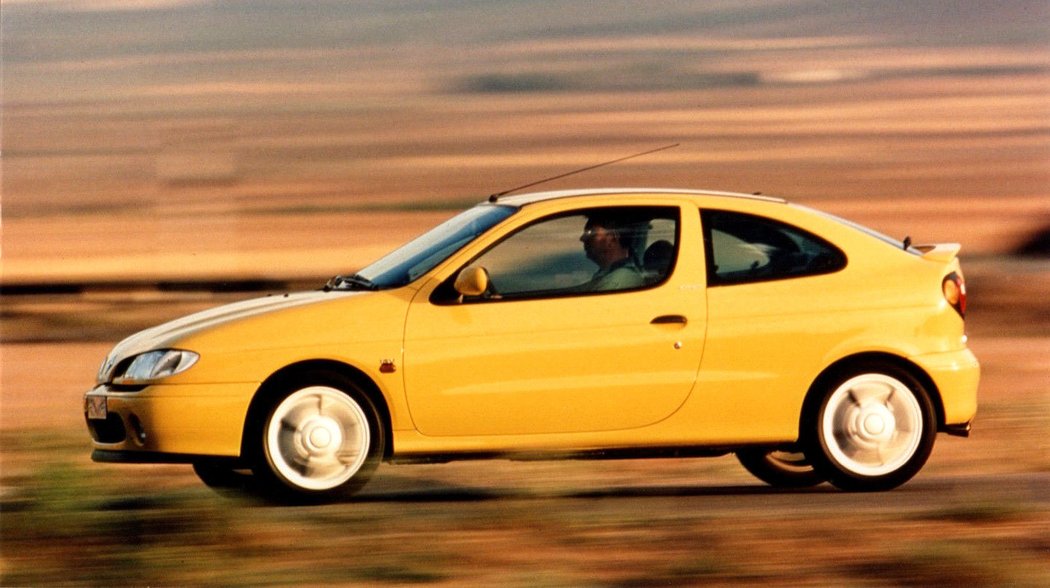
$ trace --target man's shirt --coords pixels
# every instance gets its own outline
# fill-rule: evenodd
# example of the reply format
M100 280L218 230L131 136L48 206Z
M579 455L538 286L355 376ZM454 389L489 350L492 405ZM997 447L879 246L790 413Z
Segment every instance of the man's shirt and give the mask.
M613 264L608 268L598 270L593 276L586 289L590 291L602 291L625 290L637 288L644 284L644 279L641 270L632 258L626 258L621 261Z

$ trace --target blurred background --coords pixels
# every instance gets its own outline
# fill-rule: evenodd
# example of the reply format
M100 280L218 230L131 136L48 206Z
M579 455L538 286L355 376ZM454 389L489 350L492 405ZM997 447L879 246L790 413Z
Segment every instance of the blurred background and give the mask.
M544 186L545 190L582 186L661 186L772 193L841 213L893 234L923 240L962 240L966 254L1011 252L1049 222L1050 8L1045 1L936 0L917 3L811 1L655 2L331 2L148 0L12 1L3 4L3 242L4 284L93 280L316 277L354 268L433 222L418 213L452 211L513 186L664 144L682 143L677 149Z
M210 576L202 571L269 552L264 539L256 551L187 555L189 543L241 528L236 541L257 537L246 515L228 512L182 468L123 469L91 464L79 401L108 347L137 329L216 303L289 288L318 287L330 274L347 273L493 192L671 143L680 147L543 185L542 189L624 186L759 191L818 207L914 242L959 241L971 292L970 334L986 369L977 439L940 441L931 475L1015 476L1050 472L1050 238L1050 4L1043 0L936 0L909 2L805 0L665 1L554 1L4 0L2 18L2 301L0 327L3 584L106 583L115 580L250 583L252 576ZM582 538L595 549L589 566L566 558L542 584L720 580L855 581L877 569L910 570L919 580L962 567L979 583L1046 579L1047 507L1045 487L1036 498L967 490L957 512L908 507L904 523L984 524L983 533L947 543L868 538L856 569L822 548L805 570L753 547L772 517L785 525L787 550L810 550L813 537L790 535L798 519L860 517L858 527L896 527L883 512L854 514L849 502L783 517L750 503L746 539L733 530L740 511L690 519L680 509L698 493L667 491L645 507L675 523L648 529L659 545L680 546L702 525L711 558L660 565L665 550L638 556L656 575L616 576L593 562L599 552L647 539L625 512L547 518L532 547ZM553 479L578 488L652 484L751 484L729 461L710 464L631 465L637 476L607 479L620 465L454 465L379 478L379 496L402 476L416 476L408 486L462 487L482 471L528 495L546 496ZM278 576L283 581L448 582L484 579L533 585L522 561L479 556L490 575L463 576L469 541L418 573L395 574L426 549L370 536L369 515L347 515L344 524L384 546L379 564L337 567L349 576ZM379 503L374 517L411 535L445 524L424 494L404 519L403 504ZM477 508L510 519L495 543L511 553L522 546L513 539L536 521L484 490ZM60 564L41 546L60 540L95 546L73 564ZM129 547L120 525L133 516L146 552ZM301 571L326 560L296 555L284 569ZM268 509L266 529L282 528L284 515ZM298 529L307 535L331 529L316 521ZM988 554L976 547L990 537L1003 537ZM451 526L476 531L468 515ZM875 578L895 585L908 579L890 574ZM157 523L169 539L148 538ZM121 566L139 575L107 576Z

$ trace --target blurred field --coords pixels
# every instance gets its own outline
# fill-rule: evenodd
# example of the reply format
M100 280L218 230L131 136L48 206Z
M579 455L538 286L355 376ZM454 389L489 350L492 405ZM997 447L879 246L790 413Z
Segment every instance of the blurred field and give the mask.
M2 201L0 338L0 585L476 584L633 586L706 584L847 585L1050 585L1048 479L1050 459L1050 261L1014 254L1050 226L1050 9L1045 1L887 3L863 0L845 5L797 0L687 3L577 2L318 2L157 0L54 2L14 0L3 5ZM960 241L972 302L968 328L984 369L980 414L972 439L940 438L929 465L912 484L892 493L858 497L825 489L795 493L766 491L729 458L647 462L487 463L382 467L360 502L289 510L223 499L199 485L187 467L92 465L80 400L107 348L134 330L204 307L254 294L157 288L156 283L247 283L311 285L356 268L492 192L670 143L681 147L542 186L546 188L639 186L758 191L822 208L914 242Z
M597 13L578 3L549 3L538 9L514 2L494 2L488 10L457 2L421 9L402 3L247 3L143 2L138 10L61 10L61 5L32 2L4 5L3 282L188 278L196 274L260 277L324 276L352 269L453 211L497 191L671 142L682 147L543 186L552 189L586 186L661 186L771 193L826 209L915 242L963 241L965 256L1009 252L1050 223L1050 9L1040 1L958 7L947 1L884 9L876 2L854 3L850 11L816 13L804 2L693 6L657 1L642 15L629 3L611 3Z

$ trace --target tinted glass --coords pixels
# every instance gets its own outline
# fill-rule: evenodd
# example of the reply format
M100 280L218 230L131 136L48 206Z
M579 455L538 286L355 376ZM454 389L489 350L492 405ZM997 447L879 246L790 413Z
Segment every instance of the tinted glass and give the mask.
M502 241L473 261L471 265L486 268L492 288L487 298L502 299L630 290L647 287L663 281L672 271L678 239L678 208L620 207L587 210L547 218L527 226Z
M514 213L517 209L511 207L483 204L467 210L452 218L387 255L360 271L359 275L371 281L379 288L391 288L408 284L431 269L496 224Z
M846 258L841 251L826 241L801 229L764 217L728 211L706 210L702 212L708 268L708 281L710 285L732 284L782 279L834 272L845 266Z
M862 232L883 242L896 249L901 249L920 257L923 253L918 249L909 245L905 245L904 240L895 239L875 230L855 222L837 216L826 212L794 204L795 207L804 209L814 214L820 215Z

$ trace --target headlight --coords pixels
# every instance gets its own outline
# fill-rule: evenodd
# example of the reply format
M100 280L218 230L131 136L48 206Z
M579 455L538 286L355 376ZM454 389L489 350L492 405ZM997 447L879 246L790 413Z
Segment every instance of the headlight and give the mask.
M199 355L195 352L183 350L168 349L148 352L135 356L125 370L114 374L113 383L120 385L131 385L147 383L178 374L185 371L194 365L199 360Z
M107 356L100 367L96 377L96 384L103 384L107 383L115 366L114 363L116 360L112 353Z

